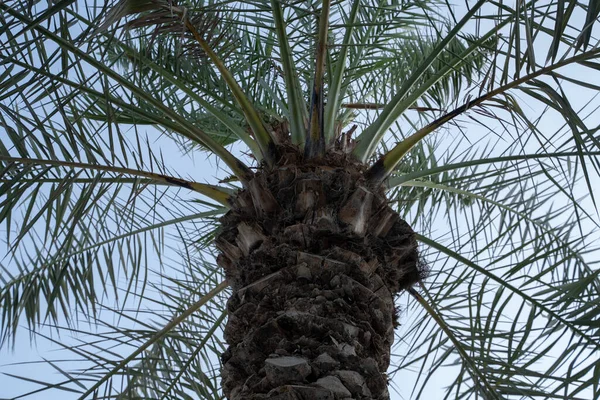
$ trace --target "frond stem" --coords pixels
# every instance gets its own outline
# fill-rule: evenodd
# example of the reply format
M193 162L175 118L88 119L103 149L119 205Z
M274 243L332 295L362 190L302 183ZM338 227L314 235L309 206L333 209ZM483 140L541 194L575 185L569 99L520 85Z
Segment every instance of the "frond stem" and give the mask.
M471 167L476 165L489 164L508 161L515 161L536 160L546 158L571 157L579 157L581 154L577 152L560 152L556 153L534 154L497 157L491 158L467 161L439 166L437 167L424 170L420 170L391 178L387 182L386 188L391 189L413 180L452 170ZM600 156L600 152L586 152L583 156Z
M386 104L365 102L363 103L342 103L341 108L354 109L376 110L385 108ZM419 112L428 112L443 111L439 108L425 107L412 106L407 109Z
M324 84L325 64L327 53L327 45L331 0L323 0L322 8L319 20L319 25L316 54L316 61L309 119L309 132L306 139L305 150L305 157L309 159L321 156L325 151L324 115Z
M132 175L150 179L150 180L173 186L185 188L202 194L211 199L216 201L225 206L230 207L228 201L232 193L231 189L223 188L218 186L200 183L166 175L133 169L119 167L67 161L24 158L5 156L0 155L0 161L13 163L37 165L46 165L62 167L77 168L88 170L92 170L110 172L125 175Z
M429 86L441 78L447 72L453 70L454 65L447 65L443 73L440 73L426 84L414 92L411 91L438 57L443 53L449 43L457 37L461 30L468 22L488 0L479 0L448 33L410 76L406 80L391 101L382 111L376 120L361 133L358 139L358 143L354 150L355 155L364 162L372 155L384 134L387 130L408 107L413 105L414 101L413 98L426 90ZM479 48L474 44L467 50L467 54ZM463 61L464 55L457 58L456 64ZM490 31L495 32L503 24L500 24ZM484 37L490 35L489 31Z
M288 100L288 110L291 128L291 135L292 143L299 145L303 145L306 138L306 131L305 120L308 120L307 112L303 97L297 71L295 67L288 39L280 0L271 0L271 5L279 47L280 54Z
M244 164L202 130L194 126L177 113L152 96L129 81L110 68L100 62L93 57L70 42L50 31L39 24L33 25L33 21L7 5L0 2L0 10L15 18L28 26L32 26L35 30L61 47L69 51L117 82L151 104L173 121L171 129L187 138L204 145L222 159L225 163L240 180L245 184L254 176L253 172Z
M195 361L197 356L204 347L204 346L208 340L215 332L228 315L227 311L225 310L218 319L214 322L212 326L206 333L203 338L201 342L197 347L190 355L185 365L181 368L176 376L172 379L170 384L167 388L162 395L159 400L165 400L169 394L186 371L188 371L189 366Z
M205 295L199 300L193 304L181 314L173 319L159 331L154 334L154 335L127 357L120 362L110 371L106 374L81 396L80 395L79 400L83 400L88 396L96 391L101 385L107 381L144 351L159 340L196 311L206 304L222 291L229 286L228 281L223 281Z
M442 317L415 289L411 287L407 289L409 293L426 311L444 332L453 344L460 355L462 360L468 365L473 381L478 383L483 382L487 390L491 394L493 394L495 399L501 399L497 395L495 390L491 386L484 375L482 375L478 367L473 362L463 347L462 344L446 323ZM420 284L421 289L427 291L422 284ZM477 375L477 379L473 376L473 375Z
M228 128L241 140L245 143L258 161L262 160L262 152L255 141L244 130L238 123L230 118L223 112L205 100L190 88L186 86L183 82L168 71L145 57L134 49L119 41L118 44L128 55L133 57L159 74L171 83L189 96Z
M376 185L380 185L391 173L397 165L413 146L443 125L472 108L494 97L518 86L534 79L542 75L548 74L555 70L570 64L583 61L592 58L600 53L600 48L595 49L563 60L555 64L545 67L499 87L484 94L475 99L468 102L448 113L438 118L410 136L395 145L389 152L385 154L365 173L371 184Z
M273 134L266 129L259 114L233 76L219 57L213 50L204 38L200 34L189 18L185 15L185 11L177 7L171 9L178 12L183 16L185 26L192 34L200 46L220 72L223 78L242 109L244 115L254 134L256 140L266 162L272 165L277 153L276 147L277 141Z
M334 68L333 75L329 84L328 95L328 101L325 107L324 114L324 134L326 142L328 143L335 139L334 135L336 117L338 112L340 100L342 95L342 84L350 45L353 41L353 36L357 14L360 6L361 0L354 0L347 23L348 25L345 32L339 55Z
M580 329L573 323L567 320L565 317L554 311L548 306L530 296L507 281L500 278L488 270L435 241L423 235L416 234L417 241L425 244L453 258L457 261L473 269L483 275L498 283L519 296L544 312L550 317L554 319L570 329L584 339L596 349L600 349L600 344L596 339Z

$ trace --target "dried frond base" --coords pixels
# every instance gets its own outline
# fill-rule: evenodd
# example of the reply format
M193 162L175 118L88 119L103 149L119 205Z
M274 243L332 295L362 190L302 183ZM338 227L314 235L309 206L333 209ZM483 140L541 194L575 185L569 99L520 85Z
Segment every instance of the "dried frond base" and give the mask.
M396 321L393 295L417 282L422 276L414 232L389 206L382 190L368 188L363 177L365 167L342 152L330 152L324 158L304 163L295 147L281 148L281 159L275 167L260 171L247 189L239 193L230 212L222 218L223 229L216 242L220 252L218 262L225 270L234 293L228 303L229 318L225 330L225 337L230 347L222 356L223 365L222 376L224 393L230 400L269 399L389 399L385 372L388 368Z

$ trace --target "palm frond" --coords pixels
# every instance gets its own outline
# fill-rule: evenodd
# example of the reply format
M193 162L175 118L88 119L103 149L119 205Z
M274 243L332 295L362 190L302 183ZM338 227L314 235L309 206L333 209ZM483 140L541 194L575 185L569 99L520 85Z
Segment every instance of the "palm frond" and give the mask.
M574 114L570 108L565 93L550 86L540 78L552 78L556 72L562 68L573 65L588 66L600 55L596 47L578 51L580 40L564 32L560 39L566 49L560 60L546 65L537 65L535 59L533 41L547 35L551 36L557 32L548 30L548 20L552 20L552 14L544 14L532 3L527 3L523 8L535 17L531 18L519 7L512 9L504 5L498 5L499 11L506 13L483 38L493 33L497 35L502 33L500 29L509 23L513 23L513 31L511 35L503 36L506 46L499 46L492 57L493 61L480 88L480 95L438 118L397 144L372 167L369 174L374 182L383 182L397 164L413 145L455 118L476 107L480 106L484 114L488 108L483 106L484 102L508 96L508 91L517 88L526 90L527 86L543 86L547 96L556 104L566 121L573 126L577 126L577 121L573 119ZM372 154L384 133L414 99L403 94L396 97L396 101L390 103L375 122L361 135L362 139L355 151L361 157ZM504 101L503 105L520 118L523 114L521 108L514 102ZM521 54L518 39L522 28L525 32L528 44L525 54ZM474 16L474 6L455 28L464 24ZM584 80L571 79L570 83L584 88L589 86ZM512 59L516 63L514 67L514 78L509 80L508 73ZM591 190L589 176L582 158L585 177ZM493 77L502 72L498 84ZM576 129L574 140L579 141L579 134ZM428 84L423 84L419 90L427 89ZM559 0L558 5L550 5L549 9L564 3ZM528 71L524 74L521 73L523 66ZM492 17L480 15L479 19ZM393 107L398 107L396 112L392 112ZM500 64L500 59L504 60L505 64ZM488 91L481 95L487 86ZM580 148L580 153L586 149ZM463 56L469 54L468 50Z
M598 329L592 326L598 317L594 310L598 301L596 294L600 287L597 264L588 256L600 250L593 243L598 234L598 221L583 204L590 204L590 198L571 199L569 192L560 192L576 178L576 170L560 167L575 163L580 153L571 148L563 153L517 154L523 150L522 143L500 145L501 141L482 140L479 146L453 138L454 146L447 148L445 158L438 158L443 141L424 146L422 142L410 151L393 182L402 185L392 190L399 207L422 233L423 254L432 266L431 275L420 290L419 303L425 302L426 309L421 311L409 302L406 311L407 322L398 334L402 345L398 347L398 365L393 375L398 381L414 381L410 397L425 396L432 382L442 379L448 384L446 397L483 395L502 398L590 398L598 391L594 383L594 371L600 368L593 354L598 351ZM444 368L457 363L462 367L452 369Z

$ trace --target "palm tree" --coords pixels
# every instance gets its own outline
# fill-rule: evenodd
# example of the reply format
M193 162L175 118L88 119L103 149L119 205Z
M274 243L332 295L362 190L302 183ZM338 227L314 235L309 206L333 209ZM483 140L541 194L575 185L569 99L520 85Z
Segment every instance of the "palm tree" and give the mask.
M600 156L596 103L600 48L593 34L600 8L596 1L473 1L460 6L432 0L264 1L125 0L109 5L63 0L52 4L15 0L0 3L0 93L0 221L7 236L0 278L1 344L14 344L24 329L67 349L71 358L44 362L64 377L58 383L11 373L14 378L43 385L28 394L51 389L70 391L80 398L388 399L390 388L406 397L505 398L591 399L600 397L600 282L595 253ZM219 159L219 164L201 177L183 156ZM54 335L71 333L78 341L70 343Z

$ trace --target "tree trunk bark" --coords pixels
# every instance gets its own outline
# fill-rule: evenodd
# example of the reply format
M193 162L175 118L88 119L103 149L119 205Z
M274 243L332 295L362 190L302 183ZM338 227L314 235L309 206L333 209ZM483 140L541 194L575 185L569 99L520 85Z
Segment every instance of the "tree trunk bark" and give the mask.
M222 384L226 397L231 400L276 399L389 399L386 376L397 318L393 295L419 281L423 273L419 260L414 232L389 206L382 189L366 187L363 175L365 167L342 152L330 152L322 159L304 163L296 148L282 148L282 158L276 167L260 171L247 189L239 193L230 212L222 218L223 229L216 241L219 250L218 263L225 271L234 293L228 302L229 318L224 332L229 347L223 355Z

